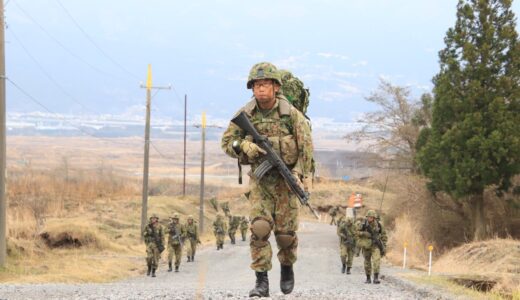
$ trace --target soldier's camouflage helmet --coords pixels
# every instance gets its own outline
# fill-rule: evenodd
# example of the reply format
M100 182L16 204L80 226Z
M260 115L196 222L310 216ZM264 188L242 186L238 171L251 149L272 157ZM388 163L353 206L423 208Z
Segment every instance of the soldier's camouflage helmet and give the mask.
M376 218L377 217L377 213L373 210L368 210L366 214L366 217L372 217Z
M174 213L172 217L172 219L179 219L179 214L178 213Z
M222 215L220 213L216 215L217 219L218 219L222 218Z
M277 69L274 65L268 62L262 62L254 65L251 69L248 77L247 86L248 89L251 89L255 80L270 79L276 82L281 86L281 78L280 74Z
M189 215L187 219L188 220L193 220L194 219L192 215Z
M150 220L154 218L159 219L158 215L154 213L154 215L153 213L150 217Z

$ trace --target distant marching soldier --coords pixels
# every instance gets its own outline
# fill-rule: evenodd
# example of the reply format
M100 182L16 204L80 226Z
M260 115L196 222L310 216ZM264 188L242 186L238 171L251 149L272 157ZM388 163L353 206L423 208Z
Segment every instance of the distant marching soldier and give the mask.
M236 231L237 231L240 225L240 217L238 216L231 216L230 214L229 219L229 225L228 234L230 238L231 242L231 244L235 244L236 243L235 240Z
M331 216L331 220L330 225L337 225L337 223L335 219L339 211L339 208L335 206L332 206L329 211L329 215Z
M178 272L181 260L183 242L186 236L186 232L184 226L181 225L179 221L179 214L175 213L171 219L171 221L168 225L168 263L169 267L168 272L172 272L172 261L174 255L175 257L175 272Z
M358 230L359 244L363 249L365 273L367 278L365 283L371 283L371 275L373 270L374 277L373 284L379 284L380 260L385 254L387 238L386 232L381 224L377 219L377 213L373 210L369 210L366 215L366 219L361 225Z
M157 268L161 253L164 251L164 238L163 227L159 224L159 220L158 215L154 214L150 217L148 225L145 228L143 233L144 241L146 245L147 260L147 276L149 276L156 277L155 273Z
M223 249L223 246L227 229L227 225L223 218L221 214L217 214L217 219L214 221L213 226L213 231L216 238L216 242L217 250Z
M353 220L351 217L341 217L338 221L337 233L340 238L340 257L342 264L341 273L351 274L350 270L352 266L355 246L355 238L356 232Z
M249 229L249 222L247 218L248 217L242 216L241 222L240 223L240 227L242 239L242 241L246 241L247 230Z
M193 262L196 251L197 244L201 243L199 239L198 227L194 220L193 216L189 215L187 220L187 224L185 225L186 235L186 241L188 242L189 246L187 250L187 262Z

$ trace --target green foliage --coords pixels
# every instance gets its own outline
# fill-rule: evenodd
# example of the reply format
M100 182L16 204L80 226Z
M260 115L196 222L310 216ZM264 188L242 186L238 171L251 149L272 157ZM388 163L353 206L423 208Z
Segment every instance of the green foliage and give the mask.
M444 191L458 198L475 195L482 195L486 187L495 186L499 190L507 190L511 188L511 181L513 176L520 173L520 46L510 0L460 0L458 4L457 20L454 27L449 29L445 38L446 47L440 53L440 72L435 77L432 129L424 134L418 158L420 168L431 181L429 186L434 191Z

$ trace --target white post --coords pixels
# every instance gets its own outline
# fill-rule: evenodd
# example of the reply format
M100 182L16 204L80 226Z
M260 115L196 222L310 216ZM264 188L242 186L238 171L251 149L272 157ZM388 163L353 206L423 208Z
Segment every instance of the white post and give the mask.
M405 241L404 245L403 260L403 267L401 268L405 269L406 268L406 264L407 248L407 244Z
M428 247L429 251L429 261L428 272L428 276L431 276L432 259L432 254L433 246L431 245Z

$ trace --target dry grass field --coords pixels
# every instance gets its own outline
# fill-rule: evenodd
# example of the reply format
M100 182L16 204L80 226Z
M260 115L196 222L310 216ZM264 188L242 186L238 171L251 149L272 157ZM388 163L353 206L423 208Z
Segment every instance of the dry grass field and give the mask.
M144 273L144 246L140 241L141 182L143 143L139 138L106 139L43 137L10 137L8 139L8 263L6 268L0 271L0 282L104 282ZM464 243L464 221L453 214L440 210L431 204L422 179L410 175L384 172L368 178L346 181L321 178L314 183L312 194L312 205L319 209L324 218L331 205L346 205L351 192L362 193L366 209L382 209L382 219L389 233L387 261L398 265L402 264L402 244L408 242L408 266L425 270L427 262L427 245L433 244L436 249L434 271L438 274L481 275L497 278L496 291L506 295L517 295L519 270L515 263L520 247L518 240L492 240L482 244L469 244L450 250ZM174 140L156 140L151 148L149 199L148 213L157 213L164 224L173 213L180 213L184 222L187 215L199 216L200 170L200 142L188 142L187 177L186 197L182 197L182 143ZM220 202L229 201L232 213L247 211L249 204L242 194L247 191L247 181L241 186L237 184L236 162L222 154L218 142L210 141L207 145L205 191L205 233L202 238L203 244L213 244L213 237L209 227L217 214L208 201L214 197ZM302 210L302 219L314 220L305 206ZM388 176L388 184L383 198L383 191ZM454 269L454 263L463 267ZM504 253L497 256L491 253Z

